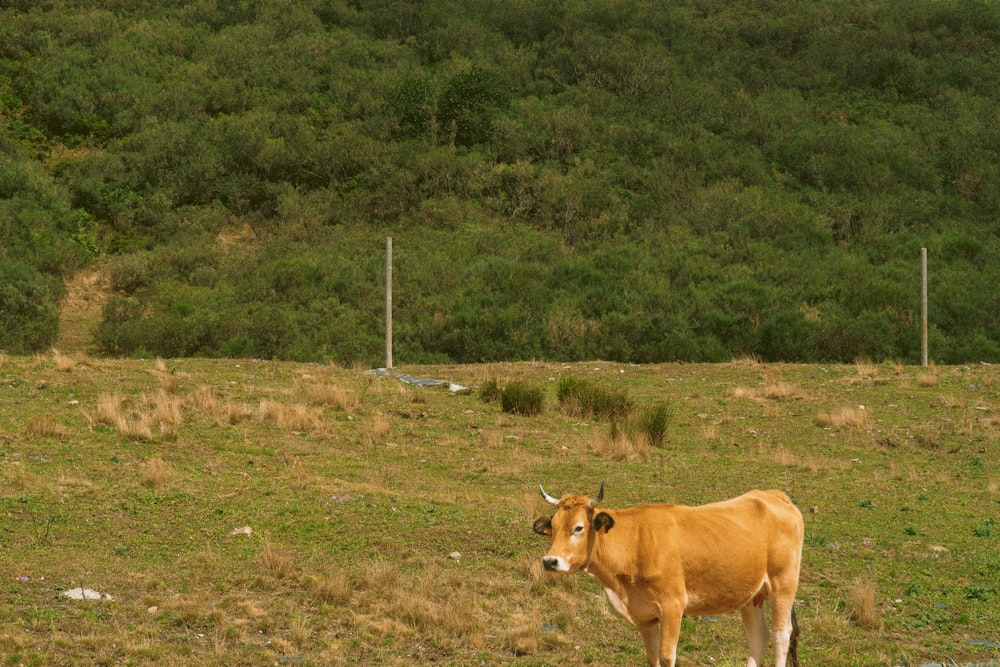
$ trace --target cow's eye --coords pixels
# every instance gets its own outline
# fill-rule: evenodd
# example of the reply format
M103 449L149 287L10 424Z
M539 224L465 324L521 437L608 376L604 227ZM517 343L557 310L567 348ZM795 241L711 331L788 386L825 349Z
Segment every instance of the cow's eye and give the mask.
M574 535L575 534L579 534L583 532L584 528L585 527L582 524L576 525L573 530Z

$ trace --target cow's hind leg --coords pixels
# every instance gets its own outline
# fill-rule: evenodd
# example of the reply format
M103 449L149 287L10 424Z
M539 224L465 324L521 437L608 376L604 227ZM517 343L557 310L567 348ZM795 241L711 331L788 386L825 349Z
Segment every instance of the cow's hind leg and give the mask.
M768 629L763 607L752 604L740 608L749 644L749 655L746 665L750 667L761 667L768 640Z
M794 607L794 596L776 596L771 598L772 612L772 621L774 628L775 667L798 666L797 651L797 640L799 633Z
M792 628L789 645L788 658L791 667L799 667L799 664L797 654L797 640L800 633L796 618L795 609L793 604L791 615L791 620Z

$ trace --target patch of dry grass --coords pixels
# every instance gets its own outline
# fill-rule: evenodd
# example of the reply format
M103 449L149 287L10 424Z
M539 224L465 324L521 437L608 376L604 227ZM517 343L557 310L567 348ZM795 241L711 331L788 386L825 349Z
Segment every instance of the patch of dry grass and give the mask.
M261 555L261 563L266 573L277 579L282 579L289 578L296 572L297 568L294 556L290 550L279 547L274 544L269 537L265 537L263 543L263 547Z
M308 431L320 429L323 424L322 413L321 409L297 404L288 404L271 399L262 399L259 405L258 412L258 418L264 423L272 424L281 428L299 431Z
M346 605L350 601L352 590L352 583L346 574L340 571L336 571L325 575L306 577L305 582L308 586L311 598L321 604Z
M147 460L140 464L140 484L145 487L158 490L166 487L173 473L172 467L163 459L159 457L155 457Z
M45 437L57 439L63 439L69 436L70 430L64 425L55 419L49 416L38 416L32 418L28 423L26 429L26 435L29 437L40 438Z
M848 596L849 617L862 627L870 630L879 629L883 626L883 621L877 605L876 587L872 582L857 579L852 583Z
M814 424L822 428L843 429L867 429L871 427L871 417L866 409L859 407L843 407L831 412L821 412L817 414L814 420Z
M726 398L737 400L761 400L765 399L775 401L795 401L808 399L808 394L798 385L785 381L773 379L769 373L765 373L764 379L760 387L753 387L737 386L729 388L726 392Z
M59 372L64 373L69 373L74 371L78 365L87 365L86 357L78 357L74 355L65 354L54 348L51 353L54 369Z
M879 366L866 359L856 359L854 363L854 367L858 377L863 380L873 380L878 378L879 372Z
M621 427L614 427L607 431L596 432L588 439L588 451L598 456L616 461L629 461L640 460L646 457L649 451L649 440L641 433L633 432Z
M125 438L140 441L152 439L151 419L147 412L133 409L122 395L105 393L100 395L97 400L97 422L113 427Z
M358 406L358 398L353 391L345 389L341 385L326 381L322 381L312 385L312 395L314 402L319 405L331 407L336 410L351 412L355 410Z
M375 412L370 419L365 421L361 428L363 443L369 447L383 443L391 430L391 420L389 416L382 412Z
M221 409L221 403L215 392L214 388L208 385L199 385L191 395L187 398L186 403L193 414L206 416L215 423L224 423L227 421L222 418Z

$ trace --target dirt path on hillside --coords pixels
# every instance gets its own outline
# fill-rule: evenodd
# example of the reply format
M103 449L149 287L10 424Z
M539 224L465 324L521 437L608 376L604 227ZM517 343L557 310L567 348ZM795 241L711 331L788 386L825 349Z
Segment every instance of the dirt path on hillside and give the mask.
M103 306L110 293L107 277L98 268L89 268L77 273L66 281L67 292L61 307L59 332L53 347L64 353L96 353L96 346L94 340L94 331L101 319Z

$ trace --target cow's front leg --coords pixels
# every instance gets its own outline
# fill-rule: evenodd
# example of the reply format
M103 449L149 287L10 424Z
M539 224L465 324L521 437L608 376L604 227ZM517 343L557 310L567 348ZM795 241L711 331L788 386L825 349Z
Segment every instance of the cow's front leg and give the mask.
M662 609L660 621L660 635L659 646L661 667L674 667L676 663L678 645L683 612L681 608L674 610Z
M650 667L661 667L660 658L660 645L661 641L660 626L658 619L635 622L635 625L639 631L642 637L646 651L648 663ZM673 667L673 663L669 663L669 667Z

